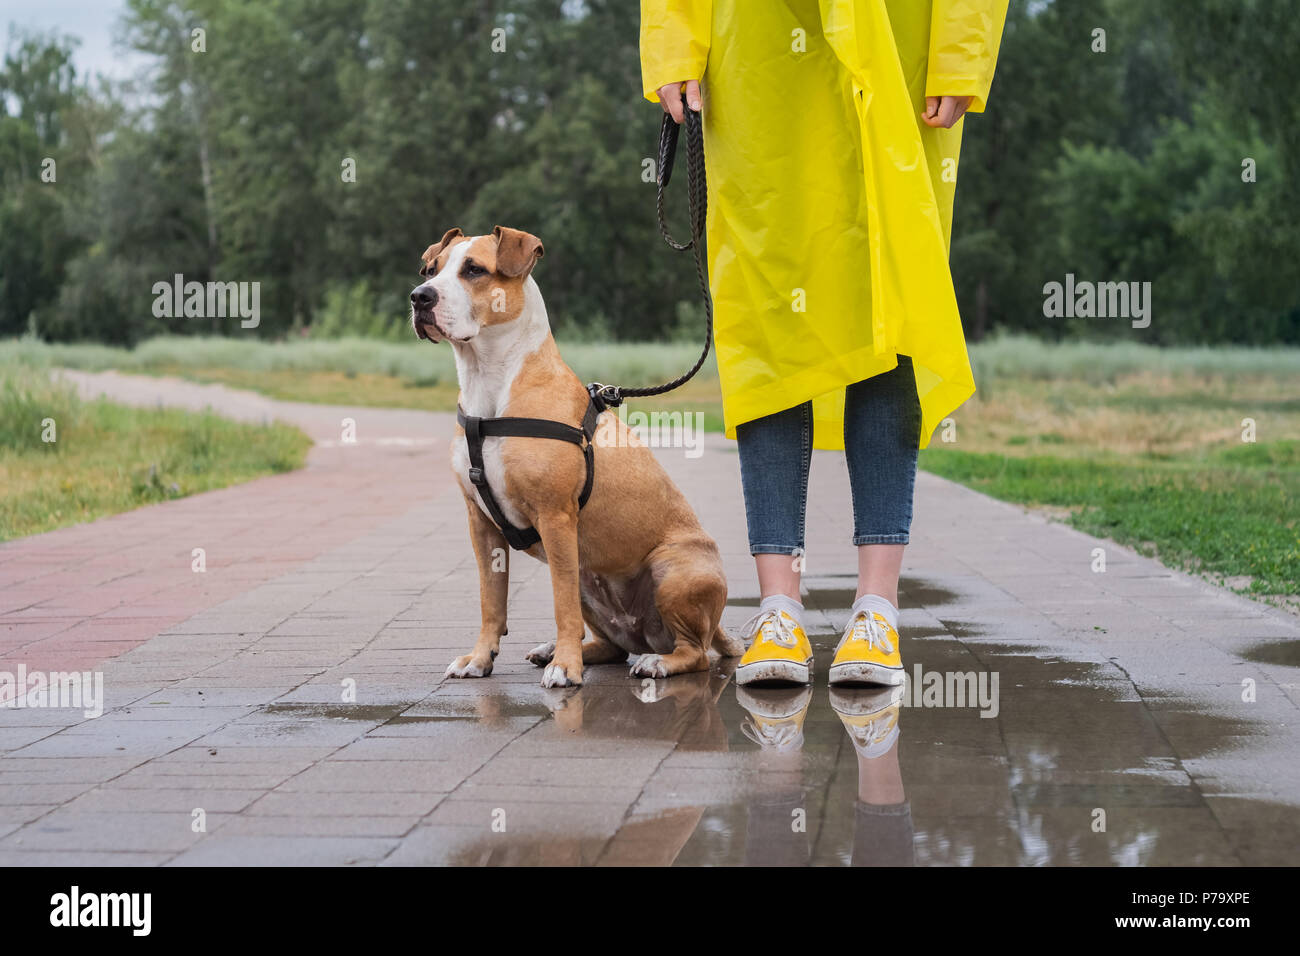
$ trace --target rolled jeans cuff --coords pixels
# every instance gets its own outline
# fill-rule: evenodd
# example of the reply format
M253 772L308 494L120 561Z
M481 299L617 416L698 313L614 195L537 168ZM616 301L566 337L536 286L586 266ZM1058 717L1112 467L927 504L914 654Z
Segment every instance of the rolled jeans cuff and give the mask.
M774 554L790 556L794 556L803 553L803 548L798 546L767 544L762 544L758 545L751 545L750 550L751 555L768 554Z
M906 545L910 543L910 537L908 533L895 533L893 534L877 534L855 535L852 542L854 546L869 545L892 544Z

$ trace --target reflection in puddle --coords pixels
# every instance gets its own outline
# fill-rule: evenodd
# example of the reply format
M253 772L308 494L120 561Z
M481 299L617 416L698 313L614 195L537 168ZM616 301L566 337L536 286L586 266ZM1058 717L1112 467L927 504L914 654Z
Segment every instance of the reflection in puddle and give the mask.
M590 667L583 688L545 693L531 683L497 683L486 694L460 685L426 699L398 720L472 720L477 728L505 727L523 717L544 718L509 743L509 757L547 777L543 787L521 773L512 792L496 777L482 789L473 777L454 796L522 822L488 835L481 827L429 826L422 833L427 860L465 864L1038 865L1212 865L1241 863L1242 830L1225 829L1183 763L1210 748L1234 748L1258 731L1250 721L1216 716L1185 700L1146 702L1116 665L1062 660L1044 648L979 639L981 628L940 615L944 628L902 628L903 657L908 670L998 678L997 707L919 705L907 688L830 691L824 680L839 632L811 632L818 681L812 688L746 689L729 684L734 661L716 662L710 672L656 681L628 680L625 667ZM805 602L837 626L846 619L853 591L837 586L809 592ZM903 584L910 597L924 590L930 603L954 597L913 579ZM1242 797L1233 811L1249 819L1252 801ZM1270 809L1294 828L1293 808Z
M365 722L384 721L397 718L409 704L372 705L304 703L271 703L260 708L260 712L266 715L311 721L336 719Z
M803 767L804 725L814 694L812 687L793 690L737 688L737 703L748 713L741 721L742 733L759 746L756 764L761 773L745 805L746 816L743 859L735 861L750 865L804 866L813 862L827 809L820 820L809 820L809 781ZM830 690L830 706L844 729L856 760L857 788L852 808L852 831L847 862L860 866L912 866L914 861L912 812L906 800L898 759L899 721L904 688Z

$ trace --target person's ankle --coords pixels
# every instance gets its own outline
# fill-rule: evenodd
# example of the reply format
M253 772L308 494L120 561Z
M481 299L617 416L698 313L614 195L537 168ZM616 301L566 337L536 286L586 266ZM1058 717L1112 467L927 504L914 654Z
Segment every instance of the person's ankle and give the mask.
M759 613L784 610L802 625L802 616L804 608L801 602L785 594L773 594L762 598L759 607Z
M859 596L855 601L851 610L851 616L863 611L868 611L881 615L897 632L899 612L896 604L885 597L875 593L869 593Z

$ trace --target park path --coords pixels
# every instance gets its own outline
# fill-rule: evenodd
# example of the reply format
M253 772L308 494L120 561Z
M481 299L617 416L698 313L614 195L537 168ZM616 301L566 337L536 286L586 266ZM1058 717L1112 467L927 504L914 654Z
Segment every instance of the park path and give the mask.
M512 565L511 628L491 679L441 682L447 660L469 648L477 623L477 579L460 495L445 464L451 414L284 403L239 391L160 378L66 372L82 393L134 404L208 407L237 420L286 420L316 440L304 469L0 545L0 670L102 670L107 708L96 720L68 710L0 710L0 863L746 862L765 844L774 779L807 796L817 827L808 849L812 861L856 862L863 824L844 812L865 773L821 687L806 720L802 761L774 769L741 727L753 712L727 683L727 663L707 674L638 686L619 668L593 668L579 692L543 692L521 653L549 634L550 594L544 567L523 558ZM917 863L1176 862L1199 864L1281 862L1300 834L1299 621L1028 512L922 473L903 587L904 660L938 668L1000 673L1002 706L994 721L964 711L906 708L901 746ZM810 486L808 604L820 665L843 624L855 563L843 517L850 499L842 458L818 452ZM669 447L657 452L721 546L733 590L725 624L737 628L754 606L734 445L710 435L699 458ZM1098 838L1090 825L1094 808L1108 807L1115 824ZM343 418L355 420L356 443L342 443ZM205 549L206 571L192 571L193 548ZM1106 572L1092 571L1097 547L1106 549Z
M0 619L4 622L0 661L17 657L43 669L95 667L204 609L244 593L364 534L378 523L410 511L417 498L430 498L451 487L449 473L440 464L450 417L400 410L355 409L271 401L254 393L169 379L68 371L62 374L87 397L108 396L127 405L210 408L229 418L257 423L278 419L299 427L315 441L304 470L177 500L32 537L0 548ZM342 443L344 418L356 422L355 444ZM200 574L192 570L194 548L203 548L207 570Z

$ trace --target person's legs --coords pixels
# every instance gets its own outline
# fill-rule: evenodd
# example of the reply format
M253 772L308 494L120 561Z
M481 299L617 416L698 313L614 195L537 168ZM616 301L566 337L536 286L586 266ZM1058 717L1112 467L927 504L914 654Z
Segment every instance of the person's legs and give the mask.
M905 544L909 541L921 417L911 358L899 355L896 369L854 384L847 389L845 411L845 446L854 510L854 544L858 546L858 599L873 594L898 607L898 584Z
M901 685L905 679L898 639L898 584L904 548L909 539L921 415L911 360L899 355L896 369L851 385L846 392L845 443L854 515L854 544L858 546L858 588L843 638L837 647L829 678L832 685L853 684Z
M776 595L783 595L800 602L801 588L800 563L795 559L782 554L766 553L754 554L761 597L765 598Z
M898 605L898 585L905 544L863 544L858 547L858 583L855 600L871 594L882 596L897 608Z
M810 683L813 651L803 627L800 582L804 539L808 473L811 460L813 433L811 402L737 426L737 433L750 548L756 562L761 598L757 614L750 620L745 638L753 638L734 675L737 683L781 682L803 684Z
M811 403L805 404L738 425L737 436L750 549L755 558L761 597L784 595L796 602L800 600L800 562L796 560L804 550L807 489L813 434Z

